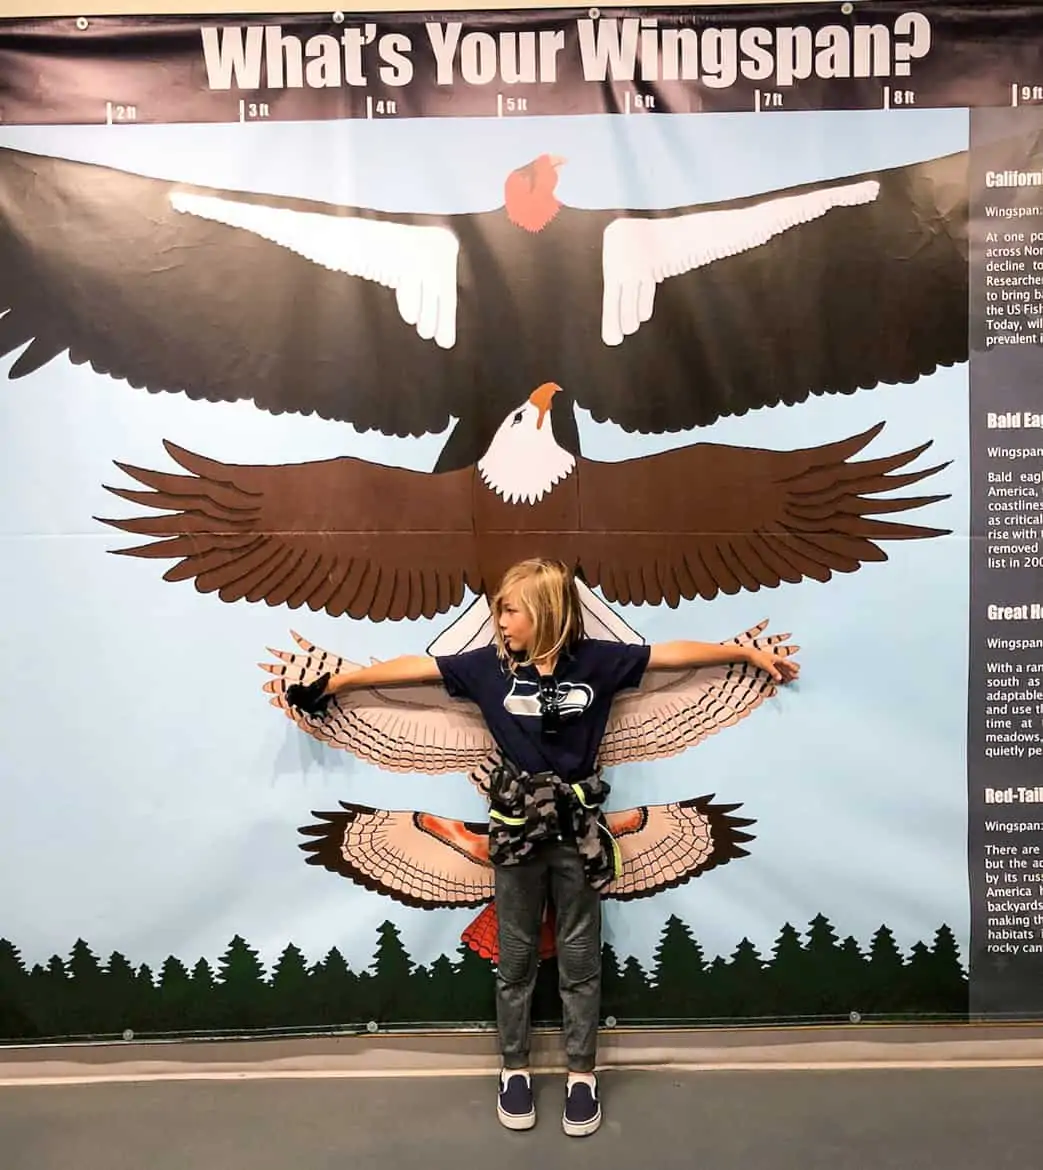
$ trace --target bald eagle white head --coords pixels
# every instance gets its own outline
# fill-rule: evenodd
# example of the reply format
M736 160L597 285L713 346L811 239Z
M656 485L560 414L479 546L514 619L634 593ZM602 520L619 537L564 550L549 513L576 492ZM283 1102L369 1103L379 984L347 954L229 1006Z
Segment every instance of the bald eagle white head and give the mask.
M575 466L575 457L557 444L549 418L553 397L561 388L553 383L545 383L535 390L524 403L508 413L499 427L477 466L484 483L509 503L536 503L572 472Z

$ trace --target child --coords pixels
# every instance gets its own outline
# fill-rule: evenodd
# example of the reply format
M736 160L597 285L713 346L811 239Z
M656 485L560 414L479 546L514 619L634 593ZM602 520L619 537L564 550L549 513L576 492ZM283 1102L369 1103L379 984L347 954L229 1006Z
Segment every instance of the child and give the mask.
M612 879L614 847L599 811L608 789L600 780L596 760L615 694L639 685L646 668L688 668L746 661L784 684L799 674L794 660L751 647L680 641L650 646L585 639L578 591L568 567L556 561L527 560L508 570L492 603L496 642L481 649L444 657L404 656L349 673L287 688L287 699L309 713L321 713L332 695L351 688L443 681L451 696L467 698L478 706L504 759L490 779L490 858L494 866L500 957L496 973L497 1021L502 1058L497 1107L498 1120L509 1129L530 1129L536 1120L529 1068L530 1011L537 970L539 936L547 894L554 908L564 1035L568 1072L562 1128L572 1137L594 1133L602 1115L595 1070L601 975L601 887Z

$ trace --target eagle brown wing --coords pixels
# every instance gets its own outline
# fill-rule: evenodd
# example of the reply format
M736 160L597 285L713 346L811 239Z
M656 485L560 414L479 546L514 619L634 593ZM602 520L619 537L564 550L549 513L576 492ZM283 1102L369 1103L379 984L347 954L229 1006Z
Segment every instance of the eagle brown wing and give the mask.
M832 444L791 451L752 449L712 444L698 444L619 463L578 460L580 527L575 539L575 562L589 586L599 586L608 602L678 605L680 598L713 597L808 579L827 582L835 572L854 572L865 563L888 559L879 542L940 536L948 531L873 518L878 515L906 511L945 499L946 495L878 499L879 494L909 486L938 472L944 465L897 473L926 450L930 443L892 456L856 461L852 459L882 430L882 423L865 432Z
M149 490L108 487L119 498L165 511L169 514L102 521L123 531L163 539L117 552L138 557L179 558L163 577L169 581L192 579L200 592L217 592L222 601L256 601L374 620L432 617L460 604L466 590L481 591L472 516L473 469L431 475L347 457L301 464L254 466L226 464L199 456L166 442L166 449L188 475L152 471L120 463L119 467Z

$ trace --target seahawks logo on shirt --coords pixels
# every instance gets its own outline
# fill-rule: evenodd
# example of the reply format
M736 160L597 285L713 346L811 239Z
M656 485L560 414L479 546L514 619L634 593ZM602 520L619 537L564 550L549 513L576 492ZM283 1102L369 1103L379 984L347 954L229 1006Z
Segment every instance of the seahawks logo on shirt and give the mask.
M514 678L510 691L504 699L503 706L507 712L519 716L540 717L542 713L541 694L541 685L536 681ZM578 716L590 706L593 698L592 688L585 684L563 681L556 684L557 703L562 717L569 718Z

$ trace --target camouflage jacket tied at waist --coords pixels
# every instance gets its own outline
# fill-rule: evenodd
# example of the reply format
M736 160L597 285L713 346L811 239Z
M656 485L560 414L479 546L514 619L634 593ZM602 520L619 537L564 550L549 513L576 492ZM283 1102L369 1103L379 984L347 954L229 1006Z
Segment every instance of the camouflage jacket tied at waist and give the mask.
M574 840L583 862L586 877L593 889L601 889L618 875L620 868L619 849L605 822L601 807L610 792L610 786L596 773L581 781L570 784L552 772L527 773L504 761L494 767L489 777L487 790L491 801L489 829L489 858L494 865L509 866L523 863L540 844L566 838Z

